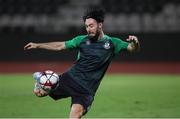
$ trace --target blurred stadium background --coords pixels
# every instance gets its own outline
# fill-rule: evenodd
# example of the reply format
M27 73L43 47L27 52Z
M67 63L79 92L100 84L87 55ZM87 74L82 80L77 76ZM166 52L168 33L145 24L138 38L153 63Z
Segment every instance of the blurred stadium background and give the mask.
M82 0L15 0L0 0L0 37L1 41L0 48L0 61L2 61L1 71L5 70L3 66L4 62L9 62L5 65L6 69L10 61L20 62L20 63L28 61L51 61L59 63L63 61L74 61L76 56L74 51L68 53L65 51L61 53L57 52L41 51L37 50L29 51L23 51L24 45L29 42L36 42L59 41L68 40L77 35L86 33L83 23L82 16L86 8L95 5L102 5L106 9L107 13L105 23L104 25L105 33L110 35L119 37L125 40L129 34L134 34L138 36L141 44L142 49L140 53L136 54L132 54L122 53L114 60L118 62L125 62L137 63L148 62L158 62L163 63L164 67L168 62L172 67L172 68L167 65L166 68L161 68L172 72L180 72L179 68L180 54L179 56L180 46L179 48L180 40L180 2L177 0L137 0L107 0L106 2L102 0L92 0L90 1ZM9 69L13 70L13 66Z
M0 109L0 117L66 117L68 107L62 107L62 109L67 110L59 116L58 114L53 115L44 115L48 109L59 111L59 107L44 107L38 106L38 109L45 110L38 114L31 105L40 103L36 99L31 92L33 85L31 74L35 71L41 71L46 69L50 69L60 73L64 71L76 60L76 51L70 51L54 52L43 50L38 50L24 51L22 47L29 42L39 42L60 41L69 40L77 35L86 33L83 23L82 16L87 7L98 5L102 5L107 11L104 27L105 33L114 36L124 39L124 40L131 34L138 36L141 44L141 52L134 54L123 52L115 58L108 71L107 80L103 81L104 85L101 86L98 94L103 96L97 96L96 106L87 117L180 117L179 111L180 103L179 104L180 95L179 91L180 87L180 30L180 0L92 0L8 0L0 0L0 75L0 88L1 90L0 103L3 108ZM118 103L112 103L108 102L109 105L105 108L103 103L101 104L102 99L106 98L107 93L112 94L110 98L114 99L118 95L106 90L110 87L121 87L123 83L130 83L129 87L112 90L116 92L116 90L125 90L128 92L121 92L127 99L120 97L116 100ZM22 103L17 96L18 94L23 100L25 105L29 105L23 109L31 110L31 114L27 111L22 112L19 110L12 109L12 105L16 106ZM152 99L149 104L154 103L154 107L150 106L149 110L154 110L154 112L148 111L144 108L148 106L143 102ZM108 106L114 110L110 113L96 112L96 110L108 110ZM132 82L136 83L133 86L138 89L134 94L131 89ZM124 104L124 107L114 108L119 102ZM32 100L33 104L26 101L29 99L23 99L26 95ZM48 100L48 104L57 105L45 98L44 104ZM131 95L136 94L137 100L133 100L136 97L128 97L127 94ZM116 84L112 83L119 77L120 82ZM148 97L141 102L139 96ZM19 93L12 94L12 90L17 90ZM157 107L156 101L164 106ZM143 108L130 105L143 105ZM158 101L152 97L160 96ZM152 87L154 88L153 93L147 92L150 91ZM147 83L151 84L149 88L145 86ZM139 94L142 90L146 91L140 95ZM13 87L11 91L8 86L8 85ZM123 103L124 99L129 103ZM108 80L109 76L113 81ZM142 81L137 79L144 79L141 85ZM126 82L125 78L130 79ZM142 89L138 88L145 85ZM116 75L112 75L111 73L116 73ZM134 103L130 104L132 99ZM150 98L146 94L149 93ZM165 103L161 101L165 99ZM14 81L10 84L9 84L12 80ZM133 112L135 109L137 113ZM24 89L23 93L20 92ZM124 110L126 112L120 112ZM29 85L26 84L28 81Z

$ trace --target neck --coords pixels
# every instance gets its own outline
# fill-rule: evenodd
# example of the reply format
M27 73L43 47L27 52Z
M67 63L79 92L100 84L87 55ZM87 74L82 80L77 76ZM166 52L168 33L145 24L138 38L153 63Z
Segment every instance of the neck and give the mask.
M98 40L99 40L104 37L104 32L102 30L99 35Z

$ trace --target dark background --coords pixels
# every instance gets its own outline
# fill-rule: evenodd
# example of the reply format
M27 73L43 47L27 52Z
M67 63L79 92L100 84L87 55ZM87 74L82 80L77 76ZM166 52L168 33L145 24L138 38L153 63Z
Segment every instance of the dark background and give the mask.
M76 50L70 51L55 52L43 50L36 50L24 51L23 48L28 42L39 42L62 41L69 40L78 35L86 33L83 25L82 16L85 9L93 5L102 5L106 10L107 16L104 24L105 34L118 37L124 40L131 34L136 35L139 39L141 46L141 51L136 54L132 54L123 52L114 59L118 61L143 62L150 61L154 62L158 61L163 62L179 62L180 60L180 5L178 0L170 0L172 1L164 0L108 0L104 2L100 0L92 0L91 2L79 0L9 0L0 0L0 61L72 61L76 59Z

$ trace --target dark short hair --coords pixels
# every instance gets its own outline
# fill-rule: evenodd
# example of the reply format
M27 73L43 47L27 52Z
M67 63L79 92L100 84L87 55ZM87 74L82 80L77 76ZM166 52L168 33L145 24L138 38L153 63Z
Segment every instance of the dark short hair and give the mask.
M105 14L105 10L101 7L92 7L88 9L84 14L83 19L85 23L85 21L86 19L91 18L95 19L97 22L102 22L103 23L104 22Z

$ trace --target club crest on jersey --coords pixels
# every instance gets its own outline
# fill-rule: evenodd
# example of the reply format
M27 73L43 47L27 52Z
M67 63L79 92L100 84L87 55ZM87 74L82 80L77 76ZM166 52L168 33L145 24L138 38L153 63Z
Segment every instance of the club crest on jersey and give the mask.
M109 42L105 42L104 47L106 49L110 49L110 43Z

